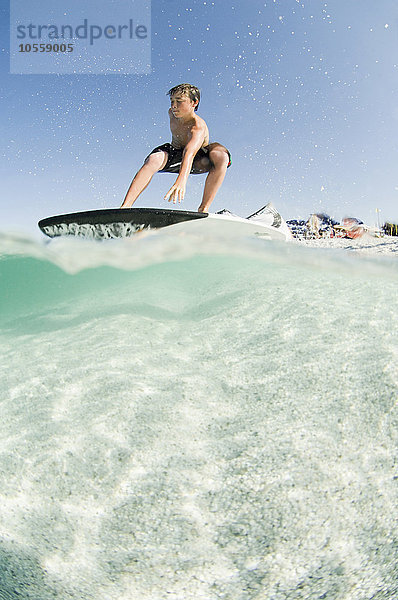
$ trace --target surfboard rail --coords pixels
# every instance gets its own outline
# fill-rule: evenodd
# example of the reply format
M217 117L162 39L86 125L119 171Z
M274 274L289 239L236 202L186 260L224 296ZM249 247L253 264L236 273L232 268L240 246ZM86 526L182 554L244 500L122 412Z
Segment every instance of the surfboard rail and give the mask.
M144 230L161 228L171 225L198 219L206 218L209 214L200 212L152 208L116 208L112 209L101 209L58 215L45 218L39 221L38 226L44 234L50 237L56 237L68 235L101 239L127 237Z

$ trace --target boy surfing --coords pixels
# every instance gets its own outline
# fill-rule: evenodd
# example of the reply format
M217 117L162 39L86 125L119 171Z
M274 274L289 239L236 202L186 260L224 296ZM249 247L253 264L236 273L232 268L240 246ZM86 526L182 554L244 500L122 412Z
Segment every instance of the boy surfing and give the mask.
M208 173L205 183L202 200L198 212L207 212L214 198L224 179L226 171L231 163L230 151L218 142L209 143L209 132L205 121L196 114L200 99L200 93L198 88L190 84L183 83L171 88L168 92L171 104L169 111L170 127L172 138L170 143L166 143L154 148L146 158L142 166L136 174L129 188L121 208L131 207L143 190L147 187L155 173L159 172L178 173L177 179L167 193L164 198L173 203L180 202L184 199L187 180L190 173L195 174Z

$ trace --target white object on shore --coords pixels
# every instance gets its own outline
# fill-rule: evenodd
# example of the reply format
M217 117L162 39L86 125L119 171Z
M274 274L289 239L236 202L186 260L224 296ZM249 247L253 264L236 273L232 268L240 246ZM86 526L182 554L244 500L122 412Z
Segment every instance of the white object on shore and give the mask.
M282 241L288 241L292 239L292 234L288 226L285 221L276 209L269 203L245 219L225 209L217 213L208 213L208 217L203 220L186 221L169 227L168 229L174 231L181 230L200 233L213 233L221 237L243 237L253 235L260 238Z

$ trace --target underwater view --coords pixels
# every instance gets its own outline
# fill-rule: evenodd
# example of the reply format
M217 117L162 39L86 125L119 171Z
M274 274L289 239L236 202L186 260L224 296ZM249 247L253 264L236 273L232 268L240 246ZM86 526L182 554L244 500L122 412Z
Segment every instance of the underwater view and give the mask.
M343 250L320 249L247 238L238 241L202 236L170 236L163 230L127 240L96 241L68 237L46 241L4 233L0 238L1 330L0 513L0 598L35 600L218 600L391 600L398 597L397 465L398 329L398 263L390 257L360 257Z

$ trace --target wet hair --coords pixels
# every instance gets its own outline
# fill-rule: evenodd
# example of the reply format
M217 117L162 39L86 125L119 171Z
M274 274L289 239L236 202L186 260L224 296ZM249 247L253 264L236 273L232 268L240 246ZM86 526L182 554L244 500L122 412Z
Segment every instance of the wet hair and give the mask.
M195 102L197 101L197 105L195 107L195 111L197 110L200 100L200 93L199 89L195 86L187 83L183 83L177 85L170 89L167 93L170 97L176 94L182 94L188 96L191 100Z

